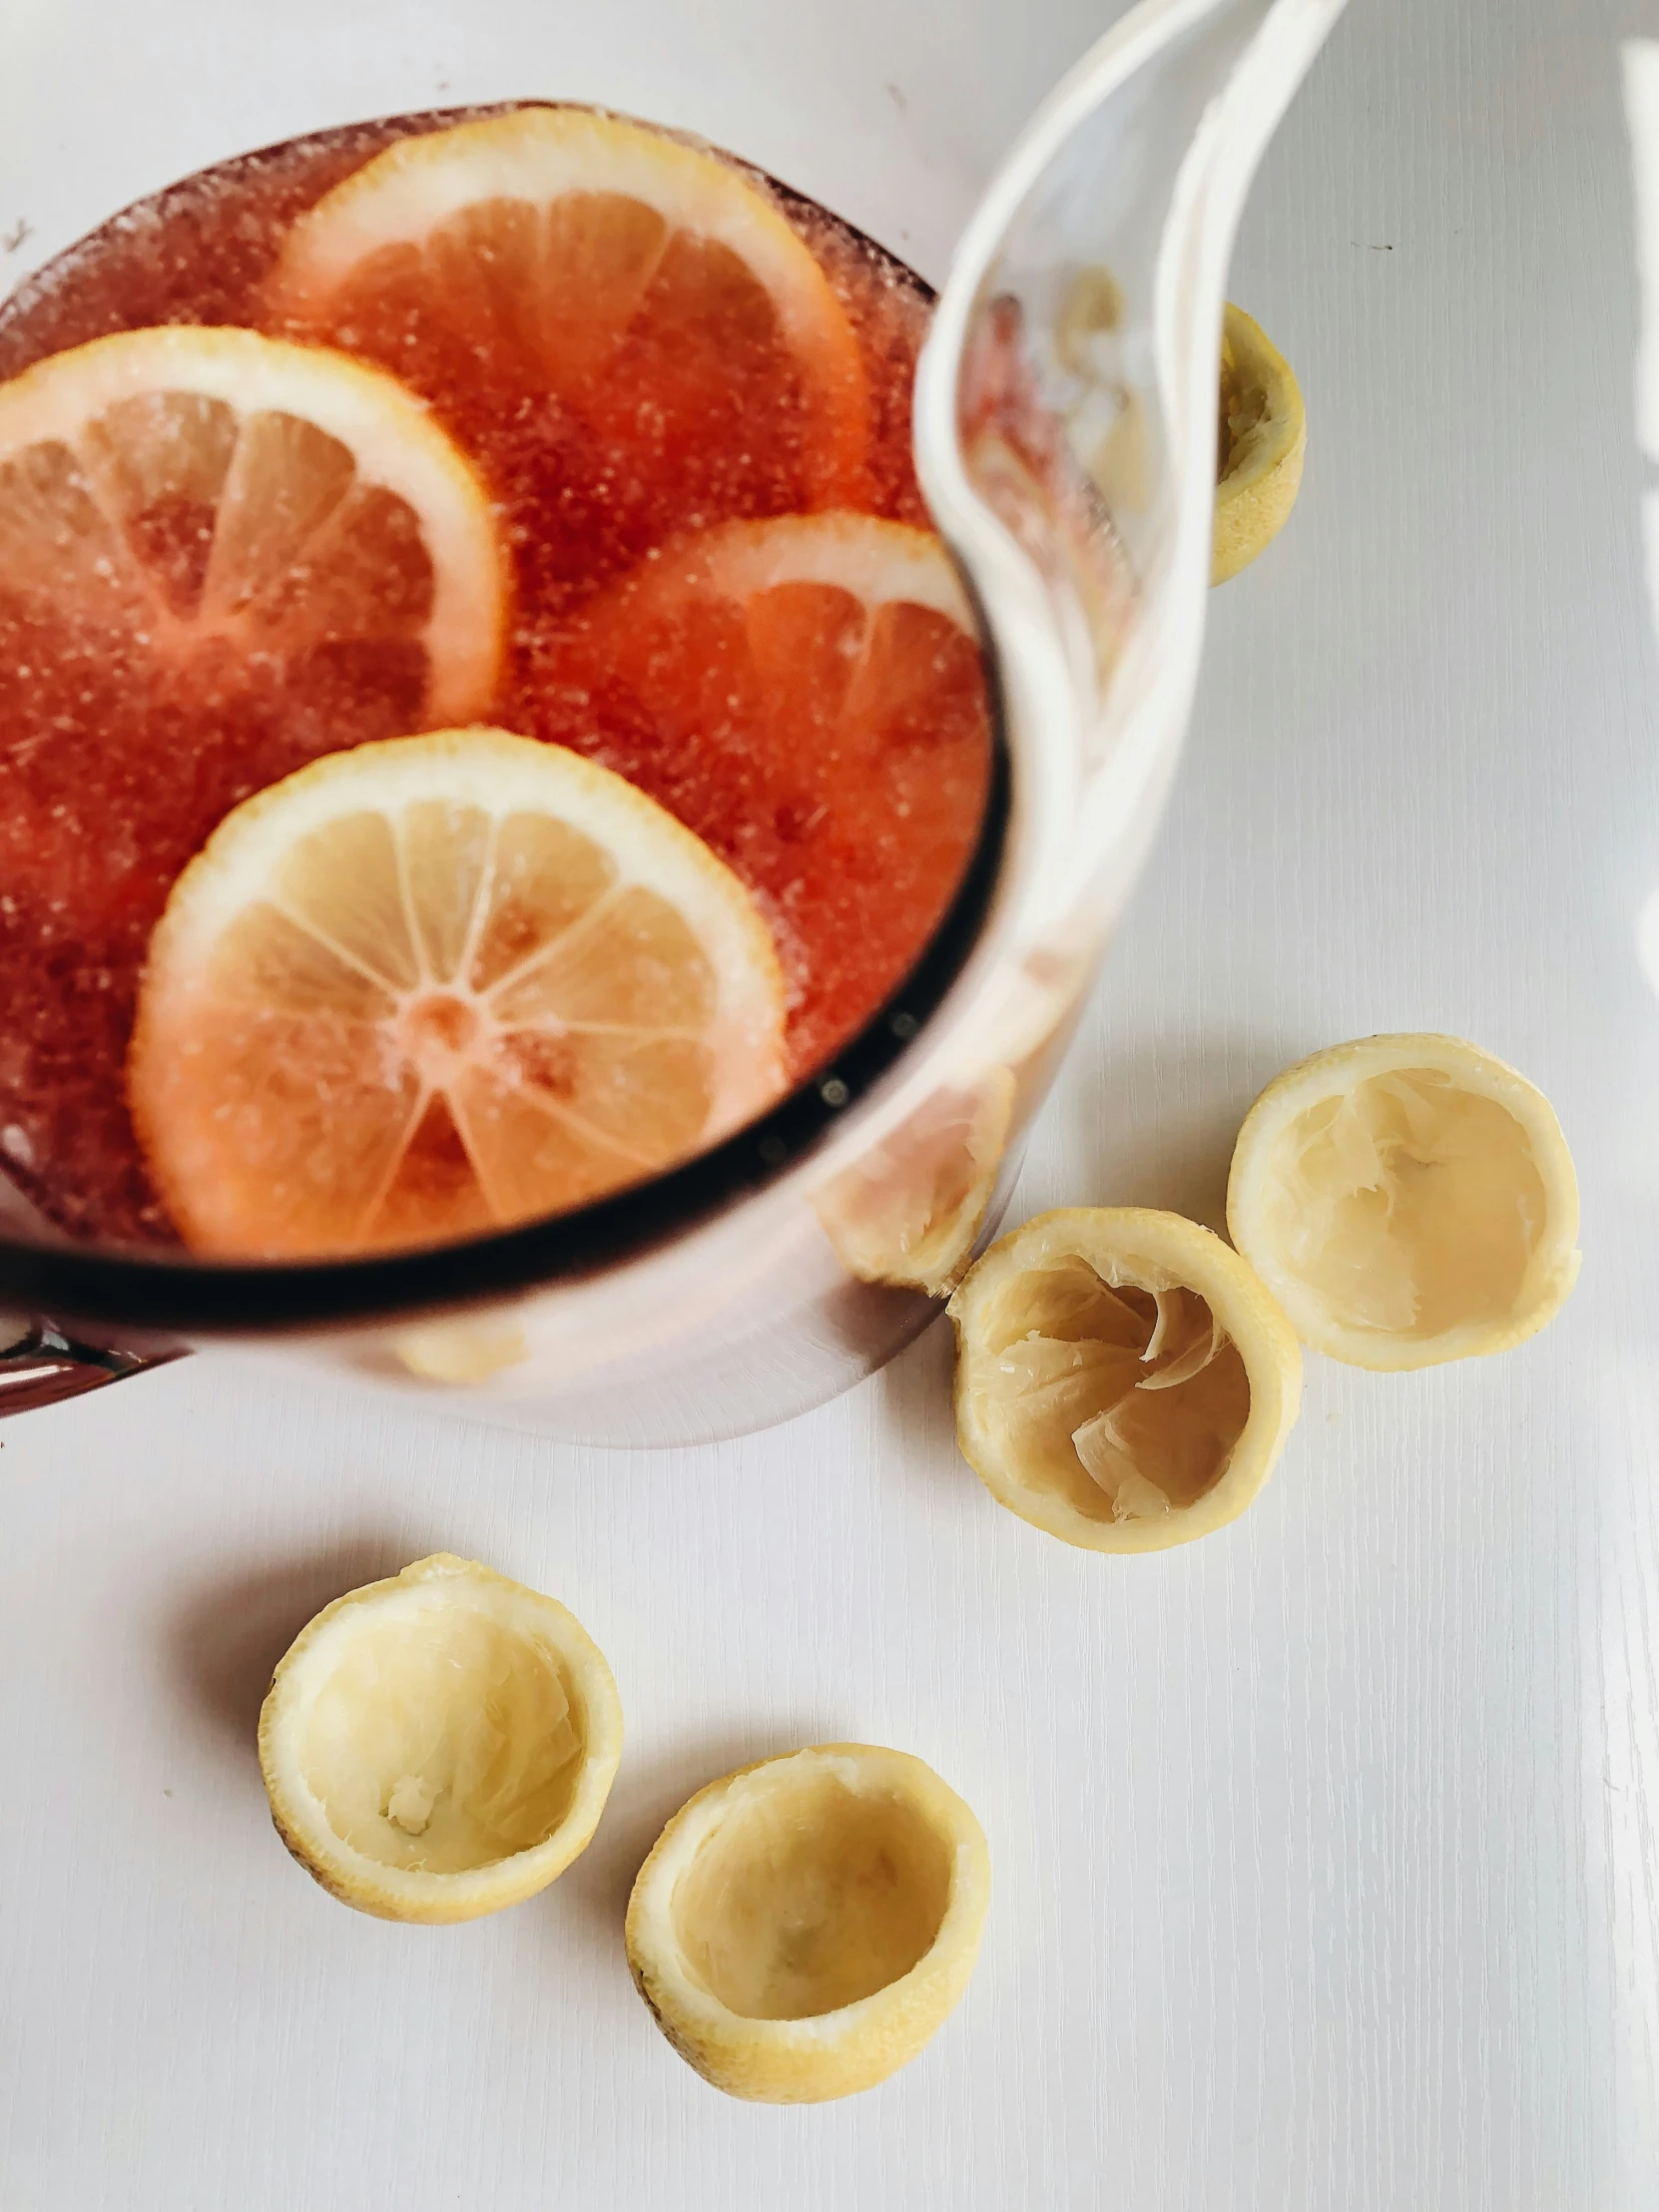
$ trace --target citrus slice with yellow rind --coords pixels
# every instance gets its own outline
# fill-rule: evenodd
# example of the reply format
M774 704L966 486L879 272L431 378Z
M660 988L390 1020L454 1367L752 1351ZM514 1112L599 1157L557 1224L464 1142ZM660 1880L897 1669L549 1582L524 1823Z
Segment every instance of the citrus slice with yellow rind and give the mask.
M671 1819L636 1879L626 1920L626 1948L636 1984L672 2045L703 2077L735 2097L785 2103L822 2101L873 2086L918 2053L958 2001L975 1964L989 1894L991 1868L983 1834L971 1811L924 1762L895 1750L834 1743L765 1760L707 1786Z
M1256 558L1282 529L1300 492L1308 433L1301 389L1289 365L1253 318L1231 302L1225 308L1220 386L1218 474L1213 535L1212 585L1228 581Z
M1300 1410L1302 1360L1295 1334L1253 1270L1213 1233L1172 1213L1127 1208L1058 1210L1037 1217L990 1248L970 1270L948 1307L957 1335L956 1419L960 1449L999 1502L1040 1529L1084 1548L1116 1552L1151 1552L1204 1535L1237 1517L1262 1490Z
M474 1919L529 1898L556 1878L585 1849L599 1820L620 1760L624 1725L614 1680L598 1647L564 1605L472 1561L437 1553L332 1602L307 1625L278 1664L259 1722L259 1755L275 1824L293 1857L339 1901L382 1919L440 1925Z
M653 128L577 107L531 107L399 141L329 193L290 230L267 294L273 324L336 342L387 364L478 436L509 497L527 434L562 444L573 498L604 494L614 520L643 500L651 511L622 526L652 538L725 515L856 502L865 484L868 396L857 338L822 267L769 192L728 159ZM594 439L607 455L605 479L587 467Z
M1330 1048L1281 1073L1256 1101L1239 1134L1231 1171L1227 1215L1234 1242L1274 1293L1304 1343L1339 1360L1373 1370L1408 1370L1508 1349L1536 1332L1560 1309L1577 1279L1579 1210L1575 1171L1558 1120L1545 1097L1514 1070L1470 1043L1437 1034L1382 1035Z
M176 326L119 333L46 359L0 388L0 644L32 664L19 702L114 668L127 687L171 677L180 710L284 673L304 704L305 668L331 656L336 669L354 651L357 685L407 683L410 707L429 720L462 719L487 705L500 661L504 613L503 567L487 496L473 470L423 407L391 377L337 353L276 341L244 329Z
M988 698L973 614L949 556L934 533L860 513L833 512L735 522L680 537L579 610L553 641L514 711L527 729L597 756L660 801L723 855L765 903L793 984L790 1047L793 1070L803 1075L833 1054L920 956L965 873L985 811L992 763Z
M770 934L742 884L698 839L622 779L558 748L476 727L366 746L321 760L235 811L178 880L152 942L128 1069L131 1109L157 1185L182 1236L199 1251L265 1257L334 1254L438 1242L561 1211L684 1160L762 1111L782 1088L783 985Z

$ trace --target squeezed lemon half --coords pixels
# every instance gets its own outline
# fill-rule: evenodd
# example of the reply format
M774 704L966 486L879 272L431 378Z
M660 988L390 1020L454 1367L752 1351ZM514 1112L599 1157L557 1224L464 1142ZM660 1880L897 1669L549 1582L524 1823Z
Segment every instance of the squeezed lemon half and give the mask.
M1517 1072L1472 1044L1442 1035L1383 1035L1335 1046L1281 1073L1256 1102L1240 1131L1231 1172L1227 1213L1234 1242L1272 1290L1304 1343L1350 1364L1377 1370L1406 1370L1508 1349L1538 1331L1561 1307L1577 1278L1579 1209L1575 1172L1559 1123L1546 1098Z
M819 1219L843 1265L860 1281L917 1290L934 1297L945 1297L962 1277L989 1207L1006 1147L1015 1088L1012 1072L997 1066L973 1083L936 1093L878 1148L831 1184L818 1204Z
M1251 1268L1210 1231L1170 1213L1128 1208L1061 1210L1042 1215L992 1246L971 1269L948 1307L957 1334L956 1412L959 1447L999 1502L1032 1524L1083 1548L1126 1553L1162 1549L1213 1531L1241 1513L1265 1484L1300 1409L1302 1356L1289 1324Z
M765 1760L707 1786L671 1819L636 1879L627 1915L626 1949L637 1986L671 2044L709 2082L737 2097L770 2102L818 2102L873 2086L918 2053L957 2002L975 1963L989 1893L989 1861L982 1830L968 1807L920 1759L879 1747L837 1743Z
M1258 556L1282 529L1297 499L1303 472L1307 435L1306 415L1300 387L1289 365L1253 318L1230 302L1225 309L1220 385L1218 473L1213 536L1212 585L1228 581Z
M336 1600L310 1622L279 1662L262 1712L258 1748L275 1824L292 1855L339 1901L379 1918L425 1924L455 1923L492 1913L541 1891L577 1857L592 1837L621 1757L623 1723L614 1680L600 1651L566 1607L475 1562L437 1553Z

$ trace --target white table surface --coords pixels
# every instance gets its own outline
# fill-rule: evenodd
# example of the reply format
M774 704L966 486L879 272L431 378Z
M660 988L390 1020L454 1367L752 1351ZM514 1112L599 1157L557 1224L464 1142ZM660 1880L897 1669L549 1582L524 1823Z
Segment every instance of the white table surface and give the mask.
M1548 1335L1506 1359L1388 1380L1311 1360L1304 1414L1273 1484L1243 1522L1187 1550L1121 1562L1072 1554L996 1509L953 1451L943 1329L846 1400L782 1430L720 1448L626 1456L551 1446L245 1368L196 1363L6 1426L0 1451L0 2206L7 2212L593 2208L1131 2207L1144 2212L1633 2212L1659 2204L1659 1388L1658 1010L1636 955L1636 916L1659 878L1653 655L1641 579L1629 375L1637 319L1611 0L1356 0L1264 167L1231 283L1299 367L1313 421L1305 492L1281 545L1216 600L1188 760L1157 855L1032 1150L1010 1220L1057 1201L1141 1201L1217 1216L1232 1132L1260 1082L1307 1049L1375 1028L1445 1028L1481 1039L1546 1086L1583 1174L1582 1288ZM344 1912L293 1868L269 1827L252 1736L272 1661L327 1597L438 1546L476 1555L565 1599L611 1656L628 1716L629 1751L595 1845L549 1893L493 1921L448 1932L403 1931ZM982 1960L965 2002L921 2060L874 2093L822 2109L749 2108L708 2089L670 2052L628 1983L620 1928L631 1877L664 1818L701 1782L767 1751L843 1736L920 1752L977 1807L997 1876Z

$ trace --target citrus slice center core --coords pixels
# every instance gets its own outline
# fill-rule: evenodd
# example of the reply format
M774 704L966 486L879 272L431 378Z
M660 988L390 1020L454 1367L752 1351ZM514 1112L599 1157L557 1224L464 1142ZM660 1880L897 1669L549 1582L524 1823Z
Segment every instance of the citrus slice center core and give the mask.
M428 1087L446 1087L457 1075L456 1061L469 1057L479 1037L483 1019L475 1005L450 991L418 996L403 1009L398 1041Z

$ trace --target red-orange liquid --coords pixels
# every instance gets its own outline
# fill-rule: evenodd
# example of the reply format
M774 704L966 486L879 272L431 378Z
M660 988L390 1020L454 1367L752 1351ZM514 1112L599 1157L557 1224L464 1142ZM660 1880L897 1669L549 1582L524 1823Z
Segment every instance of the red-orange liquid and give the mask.
M922 727L899 709L856 760L817 761L810 690L783 746L766 740L735 692L712 718L702 707L722 678L718 665L641 680L613 650L596 666L583 614L656 546L687 528L796 511L813 503L787 409L763 419L756 394L790 372L766 333L683 333L673 352L673 405L652 404L653 361L640 359L603 426L501 401L486 353L405 355L398 365L486 475L513 555L517 593L513 649L491 719L589 752L651 792L709 841L750 883L775 929L793 990L789 1047L797 1075L822 1062L871 1014L918 954L960 880L984 805L989 756L982 682L974 652L936 618L915 632L936 703ZM178 872L232 807L319 754L419 727L419 673L391 646L322 649L296 674L202 668L172 680L101 645L90 654L42 643L0 586L0 1161L66 1229L125 1240L171 1240L126 1115L123 1071L146 944ZM0 381L48 355L112 331L173 322L269 324L262 292L291 221L393 139L459 119L426 115L329 132L205 172L114 220L0 305ZM910 275L817 207L783 194L778 203L823 266L858 337L872 425L857 503L891 520L926 522L909 459L909 396L928 300ZM832 644L803 639L803 667Z

